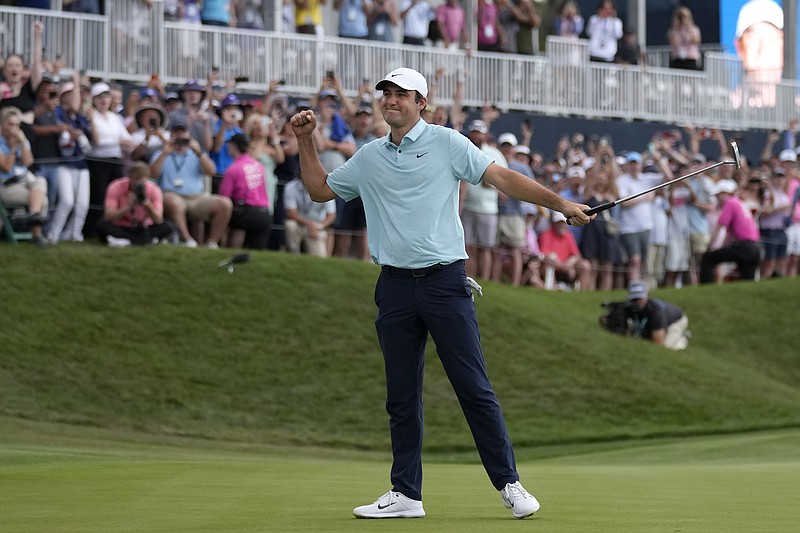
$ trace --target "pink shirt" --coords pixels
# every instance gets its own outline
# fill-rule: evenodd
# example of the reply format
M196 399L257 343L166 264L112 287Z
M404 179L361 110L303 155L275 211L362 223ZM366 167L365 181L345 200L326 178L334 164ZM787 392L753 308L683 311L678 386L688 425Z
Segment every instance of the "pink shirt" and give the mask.
M760 234L755 219L752 213L737 196L732 195L725 201L718 220L718 224L725 227L729 236L734 240L743 241L760 241Z
M572 233L568 231L560 235L551 227L540 235L539 240L539 246L542 253L546 255L553 253L557 256L558 261L565 262L574 256L581 257L577 244Z
M459 6L451 6L447 4L443 4L437 8L437 19L442 25L448 41L452 43L459 43L461 34L465 27L465 11Z
M219 194L230 198L235 205L246 205L258 207L269 207L270 203L266 191L265 183L266 179L264 169L260 162L254 159L248 154L244 154L236 159L225 172L219 188Z
M790 201L793 201L796 191L800 185L800 180L796 179L792 179L789 184L787 190L788 195ZM793 212L791 214L793 223L800 223L800 200L794 206Z
M132 188L129 177L122 177L111 182L106 190L104 203L106 211L113 209L117 210L130 205L129 198ZM122 227L131 228L134 221L146 227L155 224L145 207L138 205L134 209L133 213L128 213L119 219L114 221L113 224ZM149 200L154 211L158 213L163 213L163 197L161 189L153 181L147 180L145 189L146 195Z

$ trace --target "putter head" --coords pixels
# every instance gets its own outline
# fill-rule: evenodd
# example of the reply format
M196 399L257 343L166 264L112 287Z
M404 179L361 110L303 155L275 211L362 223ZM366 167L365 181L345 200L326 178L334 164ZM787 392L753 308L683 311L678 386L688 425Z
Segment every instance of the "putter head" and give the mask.
M733 162L735 165L737 170L741 168L741 164L740 155L737 143L734 141L730 143L731 152L734 158Z

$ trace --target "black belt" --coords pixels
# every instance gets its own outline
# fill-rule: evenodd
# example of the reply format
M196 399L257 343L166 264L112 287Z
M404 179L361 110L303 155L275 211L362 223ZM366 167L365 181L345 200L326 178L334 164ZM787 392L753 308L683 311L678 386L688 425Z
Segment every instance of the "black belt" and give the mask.
M452 263L446 264L441 263L417 269L407 269L399 268L387 265L382 265L382 271L394 276L420 278L441 271L450 267L457 266L463 264L463 259Z

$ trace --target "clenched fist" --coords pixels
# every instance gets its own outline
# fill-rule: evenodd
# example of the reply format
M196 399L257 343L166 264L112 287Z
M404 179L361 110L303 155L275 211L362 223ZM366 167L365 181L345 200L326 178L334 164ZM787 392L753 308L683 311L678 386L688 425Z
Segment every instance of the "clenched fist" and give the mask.
M304 110L294 115L290 121L293 131L298 138L302 136L310 136L316 127L317 121L315 113L310 110Z

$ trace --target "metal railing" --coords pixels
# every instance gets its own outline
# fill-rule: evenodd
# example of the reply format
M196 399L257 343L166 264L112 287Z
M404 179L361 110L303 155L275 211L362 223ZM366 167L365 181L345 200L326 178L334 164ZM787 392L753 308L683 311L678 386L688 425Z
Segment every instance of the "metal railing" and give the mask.
M318 90L326 70L336 70L347 93L355 94L364 79L377 81L390 69L402 65L415 68L431 79L438 67L443 67L445 73L436 90L436 103L451 104L458 78L464 80L463 104L477 107L489 101L504 110L516 110L553 115L571 115L599 119L642 120L739 130L785 128L789 119L796 116L800 97L800 84L796 81L769 83L747 81L737 57L716 52L705 53L704 71L686 71L648 65L636 66L590 63L586 41L553 37L548 38L546 54L537 56L479 53L469 56L461 51L368 41L216 27L164 21L162 4L156 1L149 10L136 0L115 0L104 16L0 7L0 44L4 51L29 51L32 40L32 24L37 18L45 23L44 43L50 59L58 52L70 68L83 69L92 77L144 83L156 72L169 84L179 84L191 78L204 79L212 67L219 67L221 78L247 77L247 81L236 85L239 92L262 92L272 79L284 79L286 92L307 96Z

